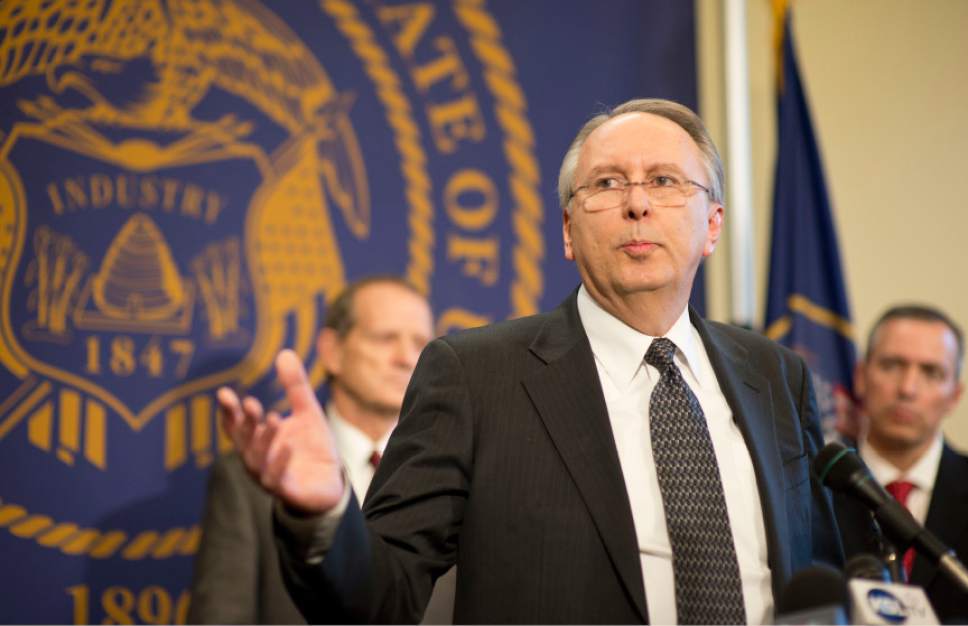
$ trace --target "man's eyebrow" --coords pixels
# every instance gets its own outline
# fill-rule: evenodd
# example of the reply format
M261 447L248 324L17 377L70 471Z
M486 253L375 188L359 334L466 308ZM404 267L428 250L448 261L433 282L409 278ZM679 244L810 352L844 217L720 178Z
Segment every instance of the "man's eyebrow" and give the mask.
M620 173L625 177L625 168L619 165L612 163L604 163L591 168L586 175L586 179L591 179L603 173ZM652 173L658 171L673 171L680 174L684 174L684 170L679 165L669 162L662 162L651 164L645 172Z
M614 164L601 164L603 165L598 165L590 169L586 176L587 179L591 179L603 173L622 173L622 168Z
M674 163L664 162L662 163L657 163L652 165L648 168L647 172L652 172L660 170L672 170L680 174L684 174L684 170L678 165Z

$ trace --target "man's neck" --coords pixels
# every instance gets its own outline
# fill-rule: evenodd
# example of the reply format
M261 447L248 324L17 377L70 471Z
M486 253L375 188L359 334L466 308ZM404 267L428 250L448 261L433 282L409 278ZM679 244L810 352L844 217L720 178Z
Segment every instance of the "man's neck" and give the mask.
M688 302L688 292L684 297L680 294L671 294L666 291L639 292L621 297L604 297L586 283L586 289L593 300L607 312L635 330L653 337L660 337L666 334L680 317Z
M933 438L914 447L899 446L880 441L875 438L868 437L866 443L872 447L881 457L903 473L911 469L922 457L926 453L933 443Z
M399 415L390 415L365 409L346 394L333 390L331 401L342 419L359 430L375 443L381 441L396 424Z

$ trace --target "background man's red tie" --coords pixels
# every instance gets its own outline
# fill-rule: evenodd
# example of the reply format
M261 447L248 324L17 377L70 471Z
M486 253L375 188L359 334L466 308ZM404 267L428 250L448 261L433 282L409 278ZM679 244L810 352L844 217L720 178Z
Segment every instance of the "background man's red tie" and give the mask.
M901 505L907 508L907 500L911 492L914 488L914 484L908 481L898 480L900 481L892 481L884 487ZM909 548L905 553L903 557L903 566L907 576L908 580L910 580L914 556L914 548Z

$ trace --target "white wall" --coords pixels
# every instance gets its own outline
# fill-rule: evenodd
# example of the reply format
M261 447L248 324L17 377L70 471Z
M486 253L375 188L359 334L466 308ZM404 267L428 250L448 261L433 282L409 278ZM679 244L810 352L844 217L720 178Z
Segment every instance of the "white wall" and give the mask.
M838 232L856 333L862 338L883 308L900 301L923 301L940 306L962 325L968 326L968 290L962 277L968 258L965 242L968 238L968 65L968 0L794 0L794 30L800 66L822 152ZM757 322L762 320L767 272L775 133L774 64L771 3L767 0L747 0L756 207ZM724 147L721 0L698 0L701 111L720 145ZM721 249L709 266L711 316L724 320L729 317L728 249ZM968 399L946 422L946 433L955 445L968 451Z

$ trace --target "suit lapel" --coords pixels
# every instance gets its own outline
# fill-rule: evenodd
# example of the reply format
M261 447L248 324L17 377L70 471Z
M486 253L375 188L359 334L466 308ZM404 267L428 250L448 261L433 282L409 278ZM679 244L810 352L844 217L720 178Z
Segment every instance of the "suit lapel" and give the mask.
M925 526L943 542L950 547L963 531L966 521L963 515L963 503L968 501L968 483L965 479L965 463L959 454L945 444L943 450L927 516ZM920 557L916 556L910 582L927 588L931 584L938 573L937 566ZM959 555L960 560L968 555Z
M580 493L597 528L611 560L628 594L643 620L648 621L638 546L631 509L603 394L589 343L578 317L575 293L566 302L549 316L549 320L530 348L546 365L524 380L524 385L565 465Z
M723 394L742 433L754 465L767 535L769 564L773 573L774 593L778 593L778 581L788 580L792 570L791 545L784 539L790 535L786 513L783 462L778 444L777 422L774 418L769 383L765 378L750 367L748 350L703 320L690 309L692 323L699 332Z

